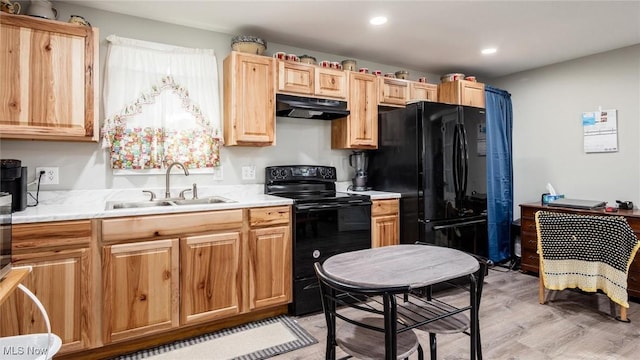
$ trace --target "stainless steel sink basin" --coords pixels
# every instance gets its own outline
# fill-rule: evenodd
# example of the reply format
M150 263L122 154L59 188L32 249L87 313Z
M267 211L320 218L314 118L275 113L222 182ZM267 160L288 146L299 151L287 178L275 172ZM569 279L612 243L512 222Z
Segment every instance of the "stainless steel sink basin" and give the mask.
M150 201L141 201L129 202L125 201L119 202L116 201L112 202L107 202L106 210L139 208L143 208L163 206L174 206L197 205L213 204L234 202L234 201L223 197L215 196L195 199L165 199Z
M171 206L173 205L170 201L161 200L157 201L152 201L130 202L107 202L107 210L114 209L123 209L138 208L142 208L162 206Z
M193 199L189 199L173 200L172 202L176 205L194 205L211 204L224 203L235 202L233 201L222 197L216 196L203 198Z

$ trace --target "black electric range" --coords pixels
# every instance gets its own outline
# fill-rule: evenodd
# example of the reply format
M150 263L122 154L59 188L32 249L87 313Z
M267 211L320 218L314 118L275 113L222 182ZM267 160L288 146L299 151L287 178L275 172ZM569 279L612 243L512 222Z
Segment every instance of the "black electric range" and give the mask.
M289 312L295 316L323 310L319 290L313 266L315 262L323 262L331 256L339 253L371 248L371 201L368 195L337 192L335 184L337 178L335 167L308 165L269 166L265 170L265 193L294 200L293 223L293 301L289 307Z

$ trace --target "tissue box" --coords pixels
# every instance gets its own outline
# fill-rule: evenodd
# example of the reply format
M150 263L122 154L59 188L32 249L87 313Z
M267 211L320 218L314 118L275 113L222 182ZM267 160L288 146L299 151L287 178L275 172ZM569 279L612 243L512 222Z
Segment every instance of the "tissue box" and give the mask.
M542 198L541 201L543 205L545 205L555 200L562 198L564 198L564 196L563 194L559 194L551 195L552 194L544 193L546 194L542 194Z

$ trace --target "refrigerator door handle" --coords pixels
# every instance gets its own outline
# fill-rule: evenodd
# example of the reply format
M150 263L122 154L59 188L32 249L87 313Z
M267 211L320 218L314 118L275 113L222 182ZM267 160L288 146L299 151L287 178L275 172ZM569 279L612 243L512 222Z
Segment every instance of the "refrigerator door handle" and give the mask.
M452 165L453 179L455 195L456 199L458 199L459 189L458 158L458 145L459 141L458 136L458 128L456 124L454 127L452 151Z
M463 150L462 148L463 171L461 191L461 197L463 201L467 191L468 171L468 154L469 156L468 150L468 146L466 130L465 131L464 125L461 125L462 142Z

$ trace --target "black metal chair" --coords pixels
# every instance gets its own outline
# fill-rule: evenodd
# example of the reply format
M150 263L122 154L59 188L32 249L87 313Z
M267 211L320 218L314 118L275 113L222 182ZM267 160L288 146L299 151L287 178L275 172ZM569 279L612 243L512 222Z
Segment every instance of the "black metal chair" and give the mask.
M429 333L430 347L430 356L431 360L437 360L437 347L436 334L444 334L463 333L470 336L469 329L471 325L470 318L463 312L459 312L453 315L446 315L455 310L452 306L439 301L433 297L432 286L413 292L426 299L426 303L419 306L414 306L411 304L403 304L403 308L408 309L411 313L411 317L420 316L427 318L439 318L439 320L430 322L415 328ZM488 271L490 262L488 259L478 255L467 253L472 257L476 258L480 266L474 275L476 282L475 290L476 294L477 309L479 309L483 287L484 278ZM477 355L477 359L482 360L481 342L479 322L478 322L476 335ZM456 281L446 282L453 286L458 287L465 287L465 282L462 278ZM431 246L435 246L427 243L416 242L416 244ZM400 313L399 318L404 316Z
M409 287L378 289L365 289L355 286L338 282L330 278L324 271L321 264L316 262L314 266L319 281L323 307L327 328L326 360L336 360L336 345L349 355L342 359L354 357L361 359L406 359L417 350L419 360L424 360L423 350L414 331L408 328L398 328L396 321L395 307L396 295L409 292ZM387 349L391 347L391 336L396 336L396 356L387 354ZM337 318L341 320L341 327L336 330ZM369 304L370 299L375 305ZM379 304L383 306L374 306Z

